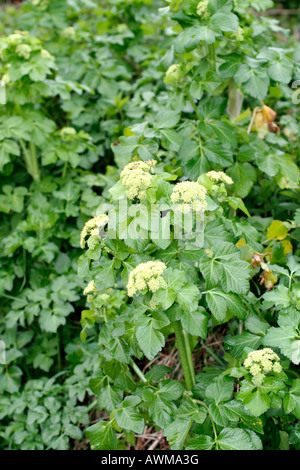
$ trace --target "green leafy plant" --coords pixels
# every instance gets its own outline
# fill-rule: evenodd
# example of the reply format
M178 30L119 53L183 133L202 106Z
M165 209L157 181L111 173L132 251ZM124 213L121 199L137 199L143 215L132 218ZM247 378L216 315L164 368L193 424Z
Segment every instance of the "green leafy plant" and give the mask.
M278 361L273 373L283 376L281 380L271 377L258 381L257 370L255 384L242 362L247 352L263 343L270 344L271 328L264 338L253 334L254 329L268 331L269 324L253 314L249 317L249 305L260 301L248 292L253 269L245 259L246 251L236 247L239 236L249 236L249 248L258 248L258 232L244 219L237 222L230 218L232 198L228 196L225 184L233 184L232 180L223 172L211 172L201 175L197 182L186 181L171 185L172 175L161 171L153 162L134 161L121 172L121 180L110 190L115 206L108 215L99 215L87 223L82 232L83 247L87 244L87 252L80 257L80 274L92 278L85 290L92 308L82 313L83 340L88 329L100 322L99 344L99 366L90 382L91 389L98 395L99 405L110 414L110 420L97 423L86 431L94 449L107 449L118 448L118 441L131 432L142 434L145 425L153 425L163 430L172 449L262 449L262 443L257 432L263 434L262 421L255 418L269 409L273 398L275 408L281 408L283 400L289 402L291 394L297 398L289 408L289 414L298 407L297 383L284 374ZM195 375L192 352L198 343L206 339L208 328L236 319L246 322L252 333L245 332L226 341L233 355L227 367L221 358L215 357L219 364L207 378L211 384L206 383L206 374ZM166 338L174 333L185 381L174 380L164 377L170 372L168 368L155 366L145 376L134 361L145 356L151 362L165 345ZM176 235L178 214L187 216L190 223L184 237L178 240ZM105 301L117 296L120 302L113 311L105 309ZM206 215L202 226L191 231L204 210ZM171 211L168 221L162 209L162 203ZM153 214L156 209L160 223L153 226ZM128 213L124 215L123 201L130 201ZM164 235L162 226L171 225L169 236ZM204 246L199 245L199 234L204 229ZM240 359L233 367L229 367L235 356ZM117 228L109 223L111 218L118 221ZM242 206L242 201L235 198L234 205ZM234 381L244 376L241 386ZM122 301L127 287L127 302ZM139 378L136 384L133 378L133 372ZM271 346L279 347L275 339ZM147 220L151 211L150 226Z

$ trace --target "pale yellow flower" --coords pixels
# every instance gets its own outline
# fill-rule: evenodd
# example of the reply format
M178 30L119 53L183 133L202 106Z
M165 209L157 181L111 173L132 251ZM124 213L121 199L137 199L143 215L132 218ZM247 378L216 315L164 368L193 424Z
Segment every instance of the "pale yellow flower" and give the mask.
M214 182L223 182L227 184L233 184L233 180L227 175L224 172L220 171L219 172L215 171L211 171L205 174L207 175L209 179Z
M265 348L260 350L250 352L244 362L244 367L248 369L250 373L253 377L252 380L253 384L258 386L261 385L266 375L271 372L280 373L282 369L279 356L270 348Z
M90 281L88 285L86 287L83 292L84 295L86 295L92 292L95 292L96 290L95 282L93 280L91 281Z
M191 211L203 211L207 208L206 197L206 188L200 184L196 182L185 181L176 184L173 190L171 197L171 202L175 204L174 209L179 212L186 214Z
M162 276L166 268L165 262L157 261L148 261L140 264L132 271L130 273L127 286L128 296L131 297L136 294L136 292L145 290L146 289L152 292L156 292L160 288L165 286L165 282Z
M102 214L100 215L95 217L91 219L87 222L86 223L82 231L81 232L80 244L82 249L85 247L87 235L94 236L99 234L99 230L104 227L108 222L109 220L107 215L106 214Z
M146 190L151 186L153 169L156 163L156 160L150 160L146 162L141 161L133 162L127 165L120 174L122 185L127 187L126 196L130 199L138 198L138 199L142 200L146 199L147 195Z

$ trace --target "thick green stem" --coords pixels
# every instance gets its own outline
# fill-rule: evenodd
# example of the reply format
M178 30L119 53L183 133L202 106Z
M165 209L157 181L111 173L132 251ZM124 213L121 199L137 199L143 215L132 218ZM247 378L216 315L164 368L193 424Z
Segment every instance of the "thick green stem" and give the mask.
M187 332L184 331L182 327L181 322L178 321L173 323L175 333L176 341L176 345L178 349L183 371L187 389L190 390L192 389L195 382L194 366L193 365L192 354L188 336Z
M23 140L21 138L20 140L20 144L22 148L25 160L27 170L34 180L35 181L39 182L40 180L40 174L37 157L36 150L34 143L30 142L30 152L27 148Z
M214 66L216 61L215 54L215 48L214 44L209 44L208 47L209 56L209 60Z
M145 383L147 382L147 380L145 376L141 370L139 368L134 362L133 360L130 360L130 364L132 368L140 379L141 379L142 382Z

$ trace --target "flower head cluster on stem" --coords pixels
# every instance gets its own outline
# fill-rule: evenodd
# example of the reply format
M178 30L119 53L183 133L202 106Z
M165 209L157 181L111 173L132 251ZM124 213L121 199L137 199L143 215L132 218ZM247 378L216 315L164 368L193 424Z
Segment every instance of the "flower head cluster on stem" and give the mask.
M206 188L200 184L196 182L185 181L176 184L173 190L171 197L171 202L176 203L175 210L176 210L185 214L189 213L191 211L203 211L207 208L206 197Z
M263 348L265 349L250 352L244 362L244 367L249 370L249 371L252 376L252 381L254 385L258 386L262 384L266 374L273 372L278 373L282 372L282 368L280 364L280 358L272 349L268 348Z
M147 289L151 292L154 293L160 288L165 286L165 281L162 275L166 268L165 262L157 261L148 261L140 264L130 273L128 282L127 286L128 296L131 297L137 293L135 292L142 291Z
M146 162L140 161L133 162L126 165L120 175L121 179L122 185L127 187L126 196L130 199L138 198L140 200L146 199L147 195L146 190L150 187L152 180L153 167L155 166L156 162L155 160L150 160Z
M100 215L95 217L91 219L87 222L86 223L81 232L80 244L82 249L85 247L86 242L86 238L89 234L90 238L95 236L99 237L99 231L103 228L105 227L109 220L108 216L106 214L102 214Z
M224 183L229 184L233 184L233 180L227 175L223 172L222 171L216 172L218 171L211 171L207 173L206 174L206 175L211 181L219 183L223 182Z

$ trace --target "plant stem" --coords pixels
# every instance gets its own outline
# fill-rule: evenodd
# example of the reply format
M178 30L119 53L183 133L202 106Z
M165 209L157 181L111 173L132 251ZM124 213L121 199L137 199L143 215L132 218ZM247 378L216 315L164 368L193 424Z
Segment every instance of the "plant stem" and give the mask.
M188 92L187 94L188 98L193 108L196 115L197 117L197 105L196 105L194 100L190 94Z
M34 143L30 141L29 145L31 153L31 158L33 173L33 179L38 182L40 181L40 172L37 158L36 147Z
M138 366L136 365L132 359L130 360L130 364L132 368L144 384L145 382L146 384L147 380L145 376Z
M190 390L192 389L195 382L195 377L192 356L188 335L182 328L181 322L178 321L173 323L175 333L176 341L176 345L178 349L183 371L187 389Z
M62 177L65 178L68 166L68 162L66 161L63 167Z
M62 366L61 358L60 343L59 331L57 330L56 334L57 346L57 357L58 365L58 369L61 370Z
M224 366L224 362L214 353L214 351L205 344L204 341L201 341L201 346L216 360L220 365Z
M210 44L208 45L209 59L212 64L215 64L215 48L214 44Z
M21 138L20 140L20 144L22 148L25 160L27 170L34 180L35 181L39 182L40 180L40 174L39 169L36 152L36 148L34 144L35 143L30 142L30 152L27 148L23 140Z
M209 410L208 406L202 401L194 399L193 400L194 402L202 406L206 409L208 415L211 421L213 430L214 436L215 437L216 449L218 449L217 438L218 437L217 434L214 422Z

